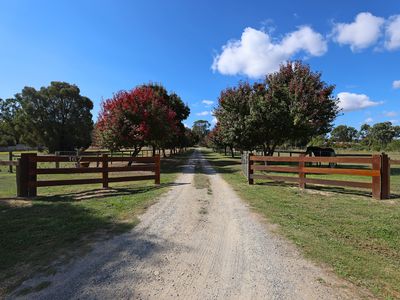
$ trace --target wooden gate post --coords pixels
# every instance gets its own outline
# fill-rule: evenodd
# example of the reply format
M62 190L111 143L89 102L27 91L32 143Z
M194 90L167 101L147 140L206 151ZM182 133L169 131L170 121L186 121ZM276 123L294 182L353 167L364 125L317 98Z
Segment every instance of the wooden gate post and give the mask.
M102 182L103 188L108 188L108 156L107 154L103 154L102 157Z
M12 151L9 151L9 159L7 159L11 162L13 161L13 156ZM9 169L9 173L13 173L13 169L12 162L11 164L10 162Z
M17 177L16 175L17 183L17 196L20 197L27 197L29 196L28 191L28 171L29 173L28 164L28 159L29 159L26 153L22 153L20 158L19 160L19 164L17 167Z
M254 163L254 161L252 159L253 153L249 153L248 156L247 160L248 170L248 184L252 185L253 183L254 185L254 181L253 177L254 171L251 167Z
M37 163L36 159L37 155L36 153L30 153L28 154L29 160L28 164L29 168L29 174L28 172L29 180L29 186L28 191L29 197L36 197L37 195Z
M19 162L17 178L17 197L37 197L37 164L36 159L37 153L22 153Z
M37 156L36 153L22 153L19 162L17 178L17 197L35 197L37 194L37 188L36 184L37 180L37 176L36 172L37 166L37 162L33 159Z
M389 199L390 197L390 163L388 155L384 153L382 153L381 170L381 199Z
M381 170L382 160L381 155L372 155L372 169L379 172L379 176L373 176L372 179L372 194L373 198L378 199L382 199L382 188L381 183L382 175Z
M155 184L160 184L160 156L161 155L157 154L154 156L155 164Z
M299 162L299 187L303 189L307 188L306 187L305 181L306 175L304 172L305 163L304 160L301 159L305 157L305 154L300 154L300 158L301 158Z

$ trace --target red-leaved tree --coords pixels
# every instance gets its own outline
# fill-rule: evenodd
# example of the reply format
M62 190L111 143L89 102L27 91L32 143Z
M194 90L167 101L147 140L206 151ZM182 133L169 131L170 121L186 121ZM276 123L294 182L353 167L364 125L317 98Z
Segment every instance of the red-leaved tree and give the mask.
M102 103L102 108L98 120L96 128L100 143L102 146L112 150L118 150L122 148L134 148L133 156L136 156L144 145L150 145L159 144L168 139L177 131L176 114L165 102L165 98L154 92L154 89L147 86L140 86L130 91L121 91L114 95L113 98L107 100Z

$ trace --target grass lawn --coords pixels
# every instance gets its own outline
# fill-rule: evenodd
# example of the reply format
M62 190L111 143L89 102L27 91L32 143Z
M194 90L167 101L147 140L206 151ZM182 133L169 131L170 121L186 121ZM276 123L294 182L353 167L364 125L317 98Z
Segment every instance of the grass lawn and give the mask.
M118 183L110 184L110 190L101 190L101 184L52 187L38 189L38 197L33 200L0 200L0 298L23 280L31 276L36 272L54 272L48 264L53 260L62 258L66 260L73 255L78 255L88 249L88 244L94 240L106 238L115 233L120 233L130 229L137 223L137 214L150 205L158 196L167 191L180 171L180 167L191 153L191 151L184 154L161 160L161 185L155 186L153 180L147 181ZM0 198L10 198L16 195L15 174L7 173L7 167L0 167ZM96 174L64 175L64 178L87 176L99 176Z
M203 154L223 177L229 182L242 198L248 202L254 209L262 214L272 223L280 224L278 231L294 242L301 250L306 257L331 268L340 276L349 280L357 285L367 288L378 297L389 299L400 298L400 200L399 196L390 200L373 200L368 192L338 188L333 189L320 187L303 191L292 185L286 185L257 180L254 186L249 185L241 172L239 158L233 159L204 149ZM400 195L400 165L396 169L392 169L391 183L393 194Z

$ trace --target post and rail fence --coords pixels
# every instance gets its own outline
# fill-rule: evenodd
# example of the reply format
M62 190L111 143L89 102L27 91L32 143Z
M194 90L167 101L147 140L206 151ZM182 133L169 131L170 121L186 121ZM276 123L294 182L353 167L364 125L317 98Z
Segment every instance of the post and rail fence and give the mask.
M325 185L363 188L372 190L372 196L376 199L386 199L390 198L390 164L400 164L399 160L390 160L386 154L373 155L369 157L310 157L303 155L296 157L286 157L260 156L249 153L246 159L241 159L245 164L242 168L245 175L247 175L248 183L253 184L256 179L268 180L284 182L297 182L300 188L306 188L307 184ZM307 174L336 174L354 176L363 176L371 178L371 182L367 182L325 179L315 178L307 178ZM313 163L344 164L352 164L347 166L331 168L308 166ZM258 171L266 172L291 173L299 174L295 177L274 175L263 173L255 173ZM370 165L370 168L361 167L355 168L354 164Z
M22 197L33 197L37 196L37 188L42 187L66 185L95 184L97 183L102 184L103 188L108 188L109 183L146 180L154 180L155 184L160 184L160 156L148 157L109 157L106 153L100 157L88 156L84 158L85 162L89 162L101 163L101 166L92 167L46 168L38 168L38 163L51 162L71 162L69 158L64 156L39 156L35 153L22 153L17 170L17 196ZM38 180L38 175L47 174L84 174L86 173L100 173L102 177L96 178L67 179L53 180ZM149 171L154 173L150 175L143 175L116 177L109 177L109 173L116 172L133 172L135 171ZM112 162L127 162L135 163L134 165L120 166L108 166Z

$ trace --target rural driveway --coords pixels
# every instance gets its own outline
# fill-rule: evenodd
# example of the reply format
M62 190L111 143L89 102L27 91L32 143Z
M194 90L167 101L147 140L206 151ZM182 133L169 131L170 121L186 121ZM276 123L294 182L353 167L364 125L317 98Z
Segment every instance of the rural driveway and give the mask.
M357 298L356 289L323 269L311 263L300 256L292 245L271 231L267 225L241 201L233 190L210 166L203 158L200 152L196 151L188 162L174 187L164 195L140 217L141 221L132 231L95 244L91 252L61 267L55 275L41 276L28 280L10 297L14 298L18 292L27 287L44 286L51 282L49 286L35 293L24 296L30 299L207 299L352 299ZM194 175L195 170L202 171L203 175Z

